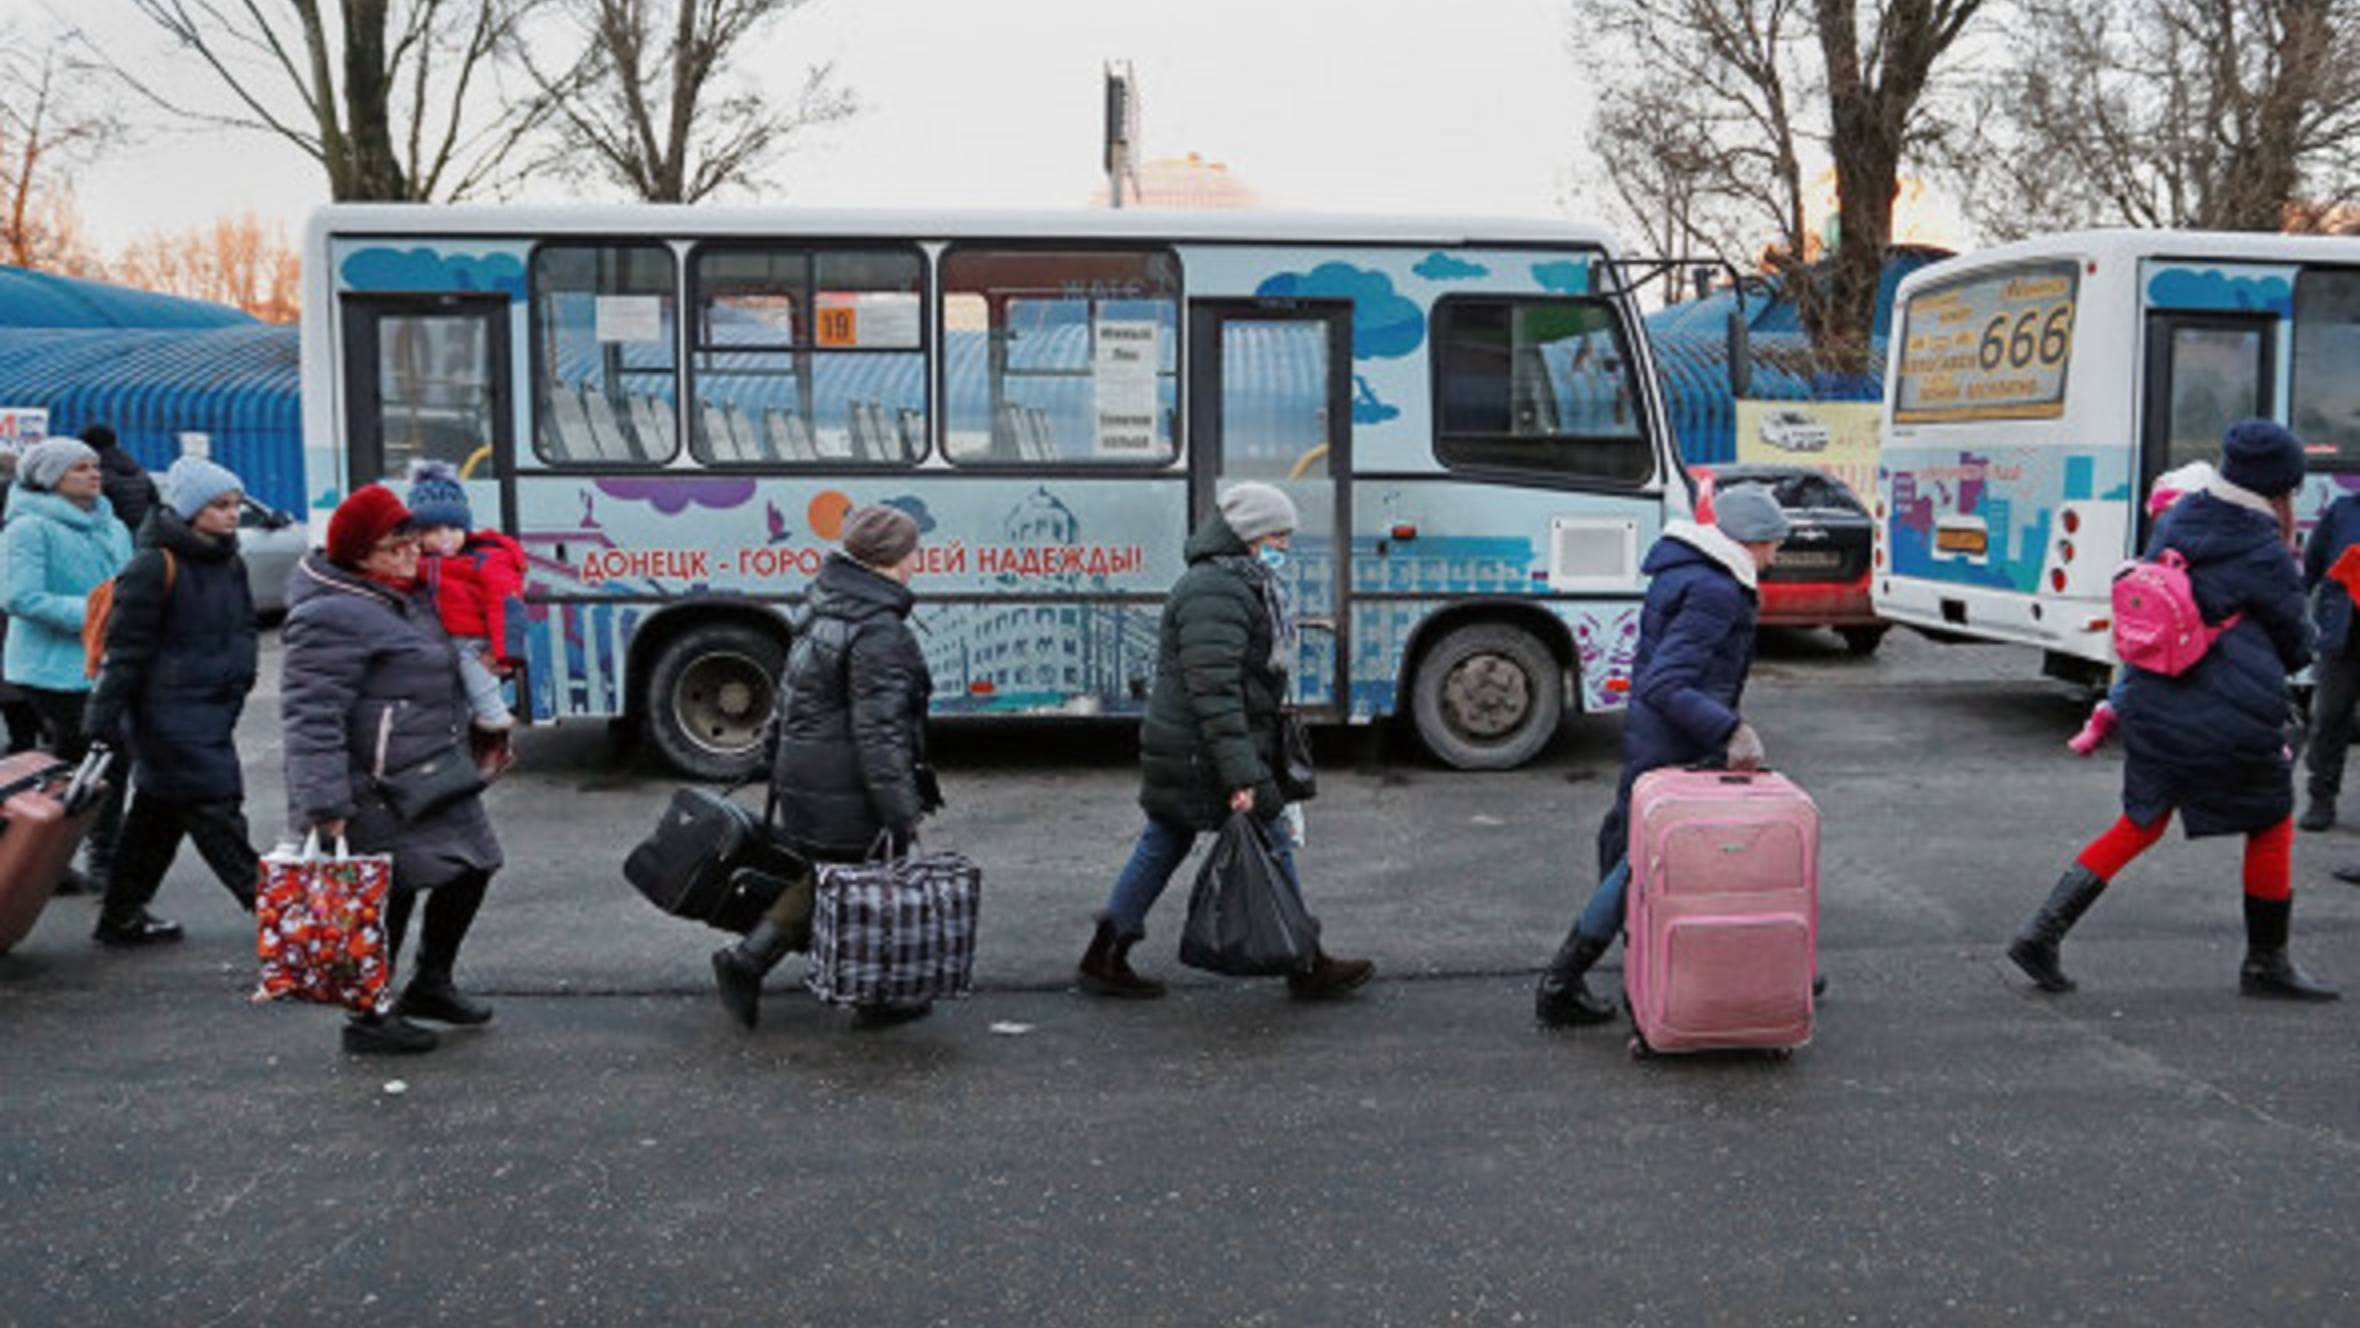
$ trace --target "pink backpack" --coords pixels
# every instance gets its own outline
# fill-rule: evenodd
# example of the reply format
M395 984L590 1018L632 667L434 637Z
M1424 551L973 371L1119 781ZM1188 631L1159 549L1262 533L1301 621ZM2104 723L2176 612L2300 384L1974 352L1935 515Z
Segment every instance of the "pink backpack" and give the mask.
M2195 667L2219 637L2237 625L2243 615L2235 614L2217 626L2209 626L2201 620L2185 560L2177 550L2165 549L2158 559L2129 562L2116 576L2112 590L2114 646L2123 664L2165 676L2178 676Z

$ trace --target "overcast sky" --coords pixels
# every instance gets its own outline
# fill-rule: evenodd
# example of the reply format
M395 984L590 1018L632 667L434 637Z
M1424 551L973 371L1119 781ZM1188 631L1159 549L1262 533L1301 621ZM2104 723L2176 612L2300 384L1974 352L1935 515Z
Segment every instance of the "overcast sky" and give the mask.
M1149 158L1196 152L1228 167L1271 208L1603 217L1604 207L1582 197L1580 154L1591 83L1573 50L1568 0L1463 0L1451 5L1374 0L819 0L783 22L746 70L778 69L781 86L795 85L808 62L830 58L866 109L774 164L772 189L743 200L850 206L1084 206L1099 184L1101 63L1130 59L1143 94L1142 144ZM325 189L319 168L292 146L262 135L156 131L79 176L78 194L93 236L109 251L148 229L177 228L248 209L287 223L291 238ZM161 70L175 90L211 95L208 73L166 50L124 0L85 0L73 17L137 68ZM56 0L0 0L4 9Z

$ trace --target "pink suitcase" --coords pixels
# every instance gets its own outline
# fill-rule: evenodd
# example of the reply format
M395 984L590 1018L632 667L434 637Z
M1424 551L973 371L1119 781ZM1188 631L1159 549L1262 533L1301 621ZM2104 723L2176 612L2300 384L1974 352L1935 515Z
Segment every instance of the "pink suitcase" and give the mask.
M1811 1041L1818 902L1819 813L1809 796L1776 773L1665 770L1642 775L1633 791L1625 985L1637 1033L1634 1053L1752 1048L1789 1051Z

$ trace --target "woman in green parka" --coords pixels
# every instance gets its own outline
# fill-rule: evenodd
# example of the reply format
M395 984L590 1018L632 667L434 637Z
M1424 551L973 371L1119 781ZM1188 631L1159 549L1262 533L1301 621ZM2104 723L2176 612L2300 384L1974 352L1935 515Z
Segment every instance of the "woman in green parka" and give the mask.
M1277 772L1283 768L1280 728L1298 639L1278 579L1298 516L1287 494L1266 484L1240 483L1228 489L1185 546L1188 567L1167 598L1160 625L1158 667L1142 731L1142 805L1148 821L1113 891L1078 970L1078 986L1089 994L1131 998L1160 997L1165 987L1132 971L1126 954L1145 934L1145 918L1201 832L1217 830L1235 812L1251 812L1267 827L1274 855L1291 877L1294 871ZM1368 960L1340 960L1320 952L1309 967L1288 977L1290 992L1306 1000L1338 995L1368 982L1375 968Z

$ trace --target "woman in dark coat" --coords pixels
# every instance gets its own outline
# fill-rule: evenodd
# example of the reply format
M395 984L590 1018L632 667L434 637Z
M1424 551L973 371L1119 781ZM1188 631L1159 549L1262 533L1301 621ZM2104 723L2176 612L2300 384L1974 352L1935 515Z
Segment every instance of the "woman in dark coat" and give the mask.
M89 702L84 726L95 739L129 747L134 783L94 936L102 945L133 946L179 940L182 928L147 911L185 835L244 909L253 910L258 866L243 813L243 784L234 731L258 669L254 606L236 541L244 486L235 474L207 460L184 456L168 472L169 501L151 512L140 534L139 551L118 578L106 635L103 665Z
M2121 819L2085 848L2007 953L2046 992L2068 992L2076 986L2059 965L2060 940L2124 867L2163 836L2176 810L2191 837L2245 834L2244 907L2248 946L2239 979L2247 995L2322 1001L2338 994L2297 969L2289 956L2293 790L2286 680L2311 659L2311 635L2299 572L2288 545L2293 527L2291 496L2304 477L2304 451L2294 436L2270 421L2250 420L2228 430L2218 480L2172 507L2150 540L2149 557L2174 549L2185 559L2200 617L2214 625L2238 618L2192 669L2173 677L2130 668L2119 710L2126 751Z
M1788 533L1788 520L1766 488L1740 485L1717 495L1714 526L1673 522L1642 564L1649 580L1623 733L1623 765L1615 802L1597 834L1600 883L1544 972L1535 996L1536 1019L1548 1026L1601 1023L1613 1018L1614 1006L1587 990L1586 974L1623 930L1627 895L1630 801L1637 780L1651 770L1705 764L1754 769L1764 757L1760 740L1739 709L1753 657L1759 594L1758 577Z
M1291 877L1295 870L1283 816L1281 726L1296 638L1277 582L1298 516L1286 493L1266 484L1243 483L1231 487L1184 547L1189 568L1174 586L1161 615L1157 672L1141 732L1142 788L1138 799L1148 819L1078 965L1077 984L1087 994L1147 999L1164 995L1164 985L1137 974L1128 963L1128 951L1144 936L1147 915L1200 833L1217 830L1235 813L1250 812L1265 824L1274 856ZM1303 999L1327 998L1358 988L1374 975L1372 961L1335 959L1321 951L1306 970L1288 975L1290 992Z
M870 505L847 517L842 552L829 554L795 631L772 731L772 780L781 837L810 863L862 862L881 849L897 853L913 841L920 818L940 805L925 760L925 721L933 684L920 645L906 622L915 600L907 586L916 567L919 530L914 518L896 508ZM762 978L790 951L808 944L812 887L799 881L744 940L712 954L719 995L730 1014L748 1029L756 1026ZM872 1027L923 1017L931 1006L859 1006L855 1018Z
M343 1031L345 1049L358 1055L431 1051L439 1039L411 1018L468 1026L489 1021L493 1010L459 992L453 977L458 951L503 857L479 793L469 793L406 822L390 805L377 780L466 748L470 718L454 647L442 628L432 597L418 582L418 543L399 498L379 484L356 490L330 517L324 549L307 555L290 576L282 697L290 823L316 831L324 842L344 837L354 852L392 854L393 871L385 918L389 962L398 955L418 893L427 892L417 970L389 1015L355 1015Z

